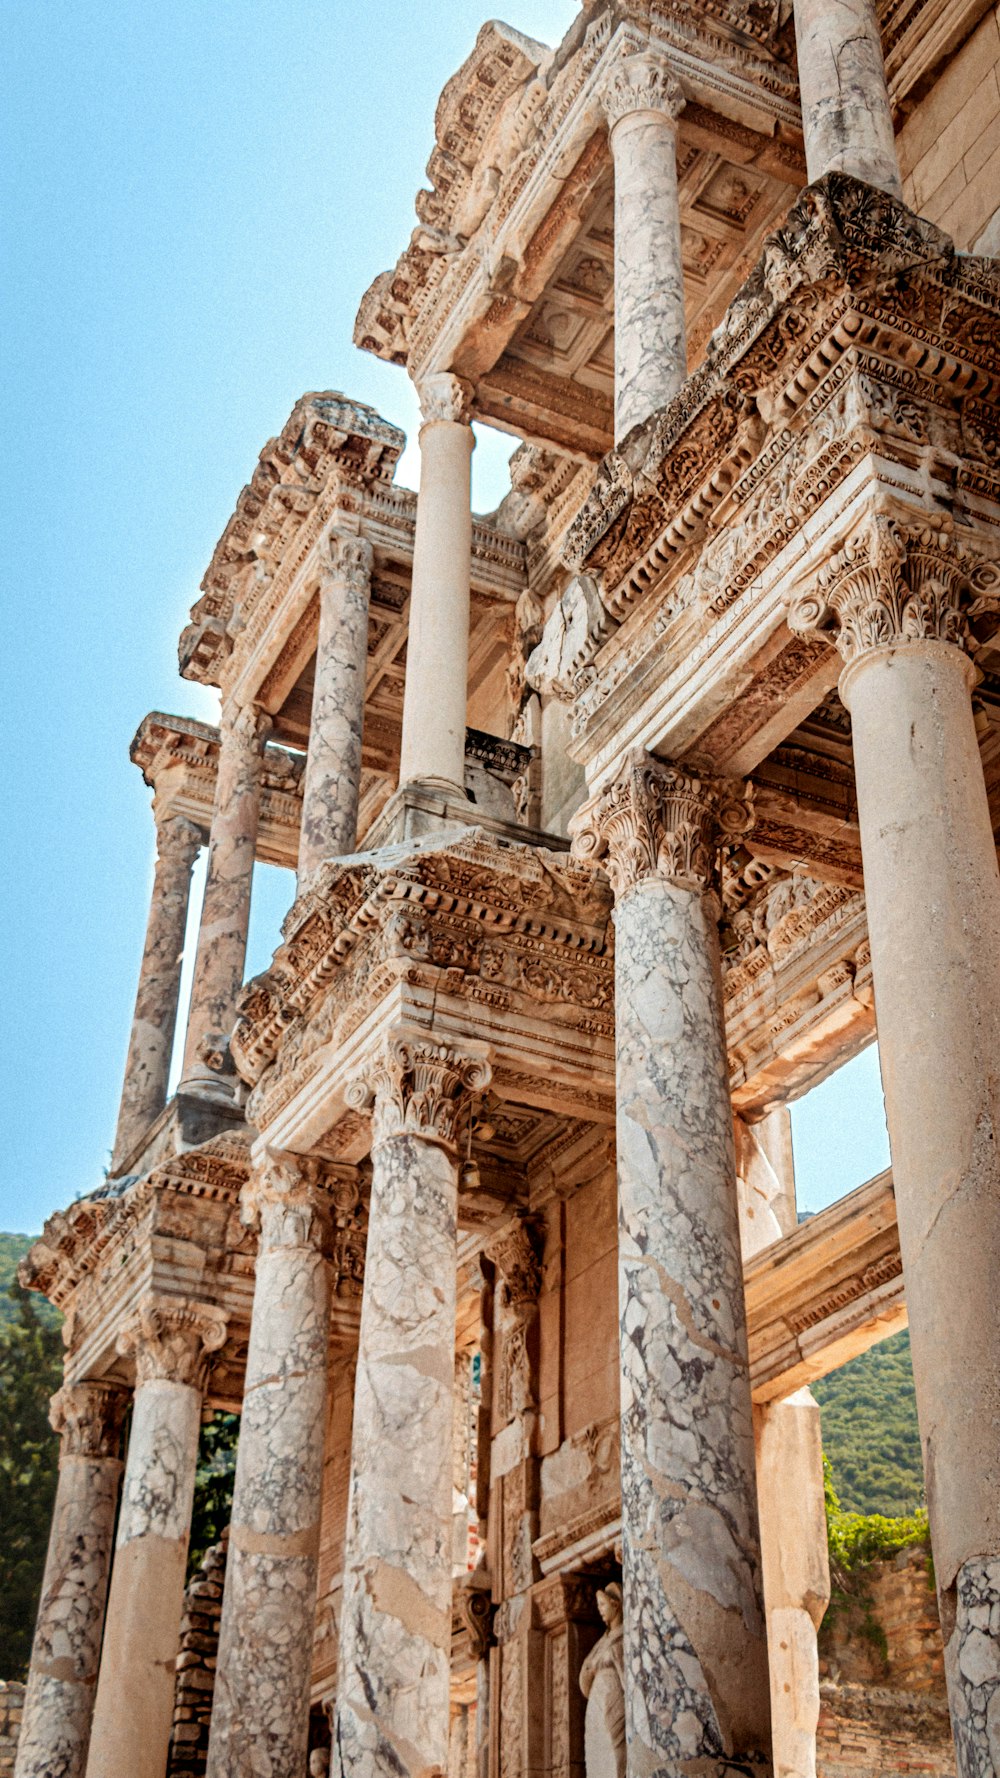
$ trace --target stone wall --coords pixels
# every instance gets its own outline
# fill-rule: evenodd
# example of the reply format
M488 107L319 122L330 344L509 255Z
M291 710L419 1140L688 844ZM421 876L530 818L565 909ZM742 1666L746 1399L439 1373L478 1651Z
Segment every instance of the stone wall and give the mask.
M205 1772L206 1766L226 1562L225 1542L209 1549L185 1592L177 1661L174 1718L167 1770L169 1778L192 1778Z
M897 137L905 200L916 211L951 234L960 250L1000 255L1000 17L992 6L965 44L908 119Z
M851 1684L839 1686L828 1680L821 1683L821 1707L817 1739L817 1778L907 1778L916 1773L928 1778L955 1778L956 1766L947 1705L943 1698L887 1688Z
M857 1579L857 1596L847 1602L835 1595L820 1634L821 1676L842 1684L886 1686L898 1691L945 1696L943 1653L937 1605L926 1547L919 1546L899 1552L894 1558L874 1564Z
M0 1778L12 1778L18 1737L20 1732L25 1686L18 1682L0 1680Z

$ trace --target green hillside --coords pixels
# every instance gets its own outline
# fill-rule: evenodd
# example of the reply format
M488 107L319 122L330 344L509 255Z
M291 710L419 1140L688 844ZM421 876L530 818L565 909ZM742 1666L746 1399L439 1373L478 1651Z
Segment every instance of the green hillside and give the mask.
M877 1345L811 1387L820 1406L824 1452L829 1459L835 1488L845 1511L894 1517L910 1513L923 1501L923 1473L911 1365L909 1332L904 1332Z

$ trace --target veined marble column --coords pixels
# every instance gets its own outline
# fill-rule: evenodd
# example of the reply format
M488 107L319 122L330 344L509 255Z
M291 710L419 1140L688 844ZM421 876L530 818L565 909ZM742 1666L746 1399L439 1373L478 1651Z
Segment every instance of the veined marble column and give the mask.
M59 1475L45 1572L36 1622L14 1778L84 1778L101 1646L121 1468L120 1447L126 1392L116 1385L94 1380L65 1385L52 1399L50 1420L60 1437Z
M969 608L1000 610L1000 574L942 529L907 528L875 512L820 575L817 591L794 606L788 621L796 630L831 634L845 662L839 688L851 719L875 1001L929 1514L960 1778L987 1778L1000 1769L1000 1319L996 1312L1000 1235L1000 878L971 703L974 670L966 652Z
M720 837L746 831L749 813L740 789L701 778L637 752L612 785L585 805L571 824L577 856L603 855L615 894L623 1569L626 1710L629 1778L675 1778L695 1770L704 1778L771 1771L769 1685L756 1498L754 1446L730 1097L724 1029L715 876Z
M192 868L202 843L202 832L195 823L176 815L157 820L157 860L110 1173L115 1176L166 1103L168 1079L175 1028Z
M688 374L676 148L677 120L685 102L682 91L665 58L652 52L633 54L612 66L600 98L608 120L614 168L615 386L615 442L668 403Z
M333 1768L340 1778L370 1778L376 1773L413 1778L448 1772L452 1572L453 1436L458 1158L456 1150L465 1095L485 1090L491 1073L481 1049L436 1042L430 1032L394 1031L349 1097L356 1107L374 1102L371 1203L357 1375L342 1610Z
M164 1778L174 1707L174 1665L177 1655L205 1373L209 1354L225 1342L226 1318L217 1307L158 1297L146 1304L119 1337L118 1351L136 1356L136 1386L86 1778Z
M402 726L400 785L441 781L463 796L467 698L472 530L471 509L471 453L475 442L468 416L468 387L461 379L447 372L427 377L419 388L423 424L420 430L421 470L415 534Z
M324 568L320 588L320 621L309 742L304 782L298 865L299 884L325 859L351 853L356 847L367 665L368 619L373 551L364 538L334 532L329 539L329 563Z
M339 1170L290 1155L269 1155L250 1180L245 1200L246 1213L261 1224L207 1770L210 1778L265 1771L273 1778L299 1778L306 1765L320 1527L330 1314L329 1250L340 1195L357 1200L354 1169Z
M252 883L260 809L260 772L264 745L272 719L252 705L242 709L224 707L220 721L220 750L204 898L200 923L183 1064L183 1083L229 1094L219 1075L225 1069L228 1044L235 1018L236 999L243 983Z
M816 1737L820 1705L817 1633L830 1596L830 1585L819 1407L808 1388L802 1388L786 1398L753 1408L765 1607L767 1620L775 1778L816 1778ZM737 1171L743 1258L747 1261L797 1225L787 1110L781 1108L753 1127L736 1118Z
M875 0L794 0L794 9L800 92L808 178L811 184L831 171L840 171L881 189L901 202L903 196Z

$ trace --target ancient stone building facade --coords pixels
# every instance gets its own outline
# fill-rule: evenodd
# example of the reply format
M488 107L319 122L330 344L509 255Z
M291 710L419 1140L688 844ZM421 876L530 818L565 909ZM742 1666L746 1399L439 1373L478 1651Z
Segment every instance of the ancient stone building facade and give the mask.
M211 1778L240 1774L512 1778L814 1773L820 1695L815 1633L828 1594L815 1378L910 1320L957 1770L966 1778L1000 1771L1000 1074L1000 262L1000 33L983 0L590 0L555 51L493 22L443 92L414 234L360 304L356 342L409 372L422 400L420 498L395 483L402 433L345 394L306 394L263 454L215 551L180 646L181 675L220 688L219 727L151 714L132 746L153 795L157 866L110 1180L49 1221L23 1272L67 1314L66 1381L52 1407L63 1459L17 1764L18 1778L163 1778L177 1726ZM873 1039L878 1020L893 1170L798 1227L786 1104ZM212 1408L243 1414L218 1634L178 1655L199 1421ZM269 969L243 981L254 860L295 865L298 889ZM488 519L470 512L474 419L518 435L509 495ZM192 863L207 843L207 878L179 1085L167 1095Z

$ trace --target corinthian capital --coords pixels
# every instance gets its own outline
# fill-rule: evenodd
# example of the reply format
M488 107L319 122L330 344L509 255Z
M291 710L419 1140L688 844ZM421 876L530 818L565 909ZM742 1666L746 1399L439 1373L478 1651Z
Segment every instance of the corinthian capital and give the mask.
M310 1247L328 1257L336 1244L336 1231L355 1222L360 1198L359 1178L356 1168L327 1163L317 1157L296 1155L285 1151L267 1150L262 1159L257 1163L241 1195L241 1216L245 1224L260 1227L262 1249L281 1247Z
M387 1035L362 1076L348 1085L346 1099L354 1109L373 1109L373 1146L398 1135L414 1135L454 1148L465 1098L485 1091L493 1075L483 1046L472 1044L462 1046L436 1040L427 1033L399 1029Z
M261 751L273 726L273 717L253 703L242 706L224 704L220 716L220 736L223 743L229 735L242 749Z
M204 1385L210 1354L220 1349L226 1339L227 1317L218 1306L162 1297L150 1297L119 1335L116 1344L120 1355L135 1355L137 1386L157 1380L177 1382L201 1389Z
M420 382L418 390L422 418L425 423L443 420L466 423L470 420L472 388L466 380L450 372L431 373Z
M753 822L748 788L738 781L716 779L662 762L641 750L634 751L616 780L581 808L570 823L574 856L604 860L615 896L619 898L644 881L659 880L680 888L704 891L714 886L720 844L748 831Z
M684 108L685 98L679 83L665 58L651 51L629 55L611 66L600 94L601 101L611 132L623 118L640 112L657 111L674 123Z
M189 872L205 839L198 824L180 815L171 814L158 817L156 821L157 847L157 862L172 871Z
M373 549L368 540L358 535L333 530L329 537L329 567L325 583L337 586L347 585L354 591L365 594L369 591L373 562Z
M103 1380L88 1380L63 1386L51 1399L49 1417L51 1426L60 1436L60 1457L115 1458L119 1453L122 1426L128 1395L121 1385Z
M796 633L825 638L837 648L846 665L879 650L923 640L936 640L967 649L973 640L968 620L1000 608L1000 570L957 539L949 528L926 525L907 528L885 512L874 511L820 571L815 589L792 603L787 624Z

